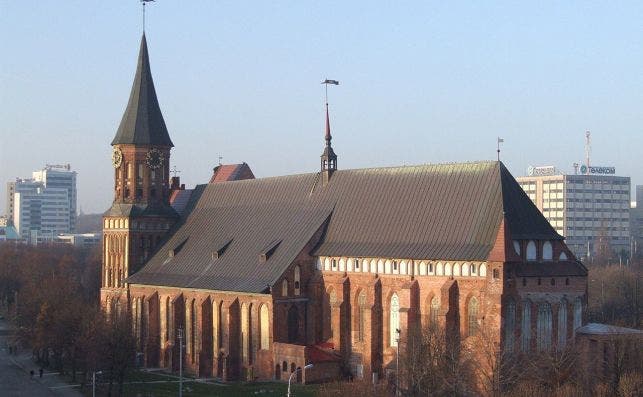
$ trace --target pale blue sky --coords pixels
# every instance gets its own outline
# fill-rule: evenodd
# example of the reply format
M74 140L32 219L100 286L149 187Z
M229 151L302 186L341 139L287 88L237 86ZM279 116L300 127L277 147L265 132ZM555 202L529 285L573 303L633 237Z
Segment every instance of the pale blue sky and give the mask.
M407 164L495 159L496 136L504 137L502 160L516 176L524 174L528 165L554 165L567 172L584 157L584 130L592 130L592 163L615 166L619 175L630 175L634 184L643 182L643 2L540 1L536 2L366 1L285 2L195 1L158 0L148 6L146 30L155 85L165 120L175 145L171 159L187 186L206 182L220 154L224 163L247 161L258 177L317 171L323 144L323 78L338 79L342 85L330 89L333 142L340 169ZM16 1L0 0L0 213L4 211L5 181L25 175L47 163L71 163L79 176L79 201L84 212L101 212L110 206L112 195L111 142L129 96L141 34L141 5L136 1Z

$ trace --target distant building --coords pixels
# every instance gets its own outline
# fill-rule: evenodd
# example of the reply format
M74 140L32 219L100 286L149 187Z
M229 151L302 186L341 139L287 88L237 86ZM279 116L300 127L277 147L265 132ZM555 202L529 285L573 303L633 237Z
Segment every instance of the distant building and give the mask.
M614 167L580 167L580 174L565 175L551 166L546 167L529 167L527 176L516 179L532 201L533 201L557 232L565 237L567 245L578 258L592 257L602 251L619 252L630 250L630 224L629 220L630 198L630 177L614 176L615 171Z
M643 248L643 226L643 185L636 185L636 201L630 210L630 231L631 237L630 248L632 256L637 256Z
M2 226L0 224L0 242L9 241L20 241L21 239L16 230L14 226L10 225L6 225Z
M76 223L76 202L77 198L76 183L76 172L70 170L69 165L63 166L53 166L49 165L41 170L33 172L33 177L29 179L18 179L7 184L7 213L9 221L15 227L21 238L34 244L46 241L53 241L54 237L62 233L70 233L74 231Z
M70 244L71 245L82 248L89 248L93 246L97 245L101 243L102 233L86 233L78 234L64 233L66 234L61 234L55 237L54 242Z

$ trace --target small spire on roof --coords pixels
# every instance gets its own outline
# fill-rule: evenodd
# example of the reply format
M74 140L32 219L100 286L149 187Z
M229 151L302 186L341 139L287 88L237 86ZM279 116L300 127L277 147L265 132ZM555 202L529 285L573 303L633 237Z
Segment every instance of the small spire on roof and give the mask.
M321 170L324 175L324 186L330 178L330 174L337 169L337 157L332 148L331 142L332 138L330 128L328 98L327 89L329 84L335 85L339 85L339 81L326 79L321 84L325 84L325 105L326 109L325 148L321 156Z

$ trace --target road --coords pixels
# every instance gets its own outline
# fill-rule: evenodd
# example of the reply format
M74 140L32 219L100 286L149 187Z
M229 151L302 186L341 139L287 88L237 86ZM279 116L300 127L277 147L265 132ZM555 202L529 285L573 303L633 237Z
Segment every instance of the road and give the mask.
M72 389L64 387L65 383L60 380L56 374L50 373L46 373L43 378L38 378L38 368L30 359L30 355L24 352L18 355L10 355L9 350L6 346L9 331L8 326L5 320L0 320L0 396L5 397L65 397L80 396L80 393ZM29 372L32 368L37 374L31 379Z

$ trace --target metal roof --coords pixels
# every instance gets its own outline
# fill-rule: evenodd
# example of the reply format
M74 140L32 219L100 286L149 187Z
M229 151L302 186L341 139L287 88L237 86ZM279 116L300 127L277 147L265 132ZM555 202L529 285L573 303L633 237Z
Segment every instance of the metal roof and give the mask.
M111 145L124 144L152 145L173 147L174 146L169 136L167 128L162 115L156 94L151 72L145 34L143 34L140 46L137 68L129 100L116 135Z
M319 173L296 175L210 184L199 187L203 192L182 225L143 269L128 279L130 283L252 292L260 292L273 285L320 228L326 225L326 231L312 255L458 260L486 260L494 244L501 221L505 218L513 238L561 239L500 162L470 163L410 166L336 171L326 186L322 186ZM270 256L262 260L263 251L280 241ZM215 259L212 255L229 242L224 252Z

